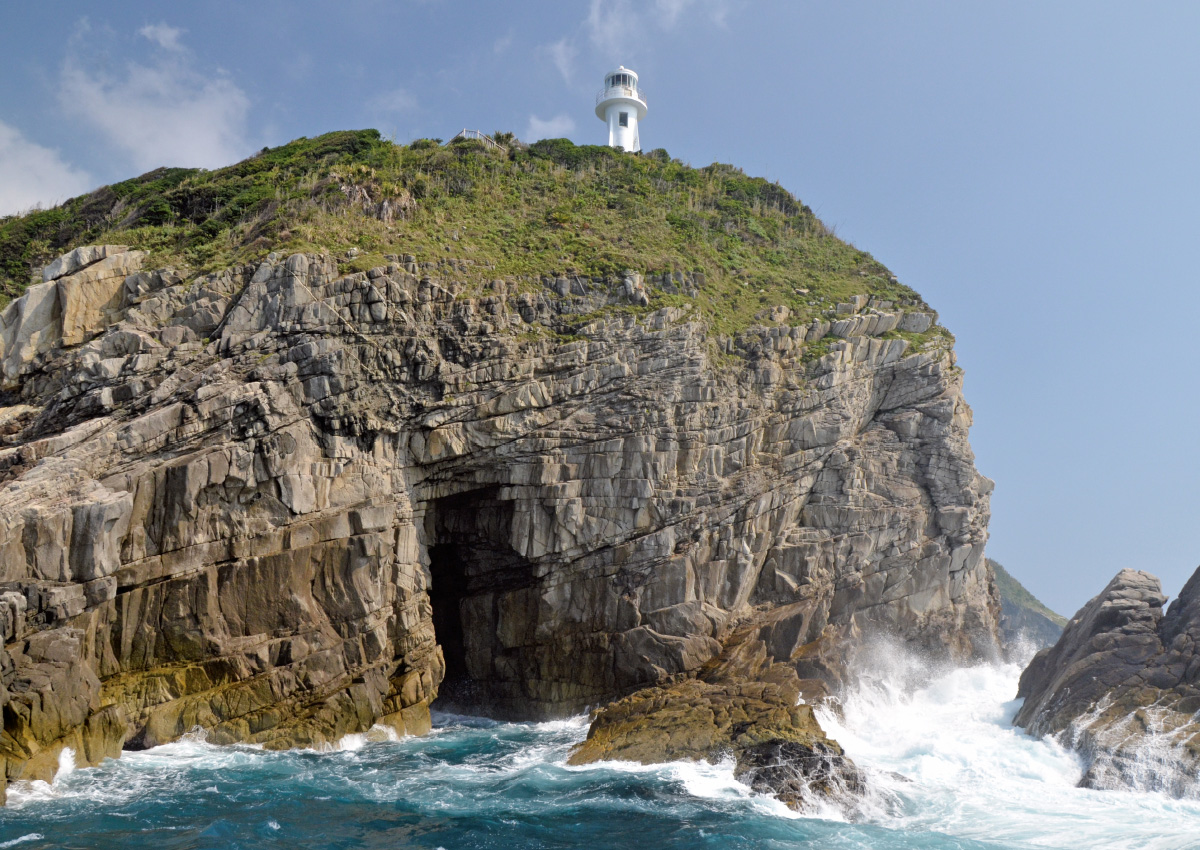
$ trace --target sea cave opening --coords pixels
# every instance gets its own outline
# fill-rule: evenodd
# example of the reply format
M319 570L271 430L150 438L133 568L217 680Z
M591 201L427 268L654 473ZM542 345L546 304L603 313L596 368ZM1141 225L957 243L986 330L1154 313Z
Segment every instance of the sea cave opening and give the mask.
M431 503L426 520L431 579L429 591L435 638L442 648L446 672L433 708L455 713L511 717L520 712L522 684L512 678L523 647L503 644L500 635L512 633L511 625L526 614L513 608L510 592L533 583L533 565L512 548L513 502L500 497L500 488L492 486L440 498Z
M435 637L442 649L445 666L445 677L439 689L438 707L470 707L473 690L467 668L462 608L468 587L466 565L454 544L439 544L431 547L429 552L432 581L429 591Z

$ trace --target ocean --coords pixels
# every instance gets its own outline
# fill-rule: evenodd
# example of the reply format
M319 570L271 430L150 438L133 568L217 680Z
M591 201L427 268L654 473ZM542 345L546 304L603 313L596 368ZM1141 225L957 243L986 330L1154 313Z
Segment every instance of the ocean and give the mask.
M1051 848L1133 850L1200 848L1200 800L1180 800L1150 793L1075 788L1084 768L1078 758L1052 741L1034 739L1011 726L1019 664L996 664L933 671L894 656L844 698L839 712L820 710L823 726L872 777L873 792L849 814L836 806L803 817L735 782L731 764L676 763L652 767L613 763L579 768L565 766L567 754L586 734L586 719L520 724L436 713L433 735L390 740L381 734L350 736L334 751L269 752L250 747L209 745L199 735L87 769L75 769L65 756L54 783L14 783L7 808L0 810L0 848L102 848L172 850L200 848L438 848L571 848L639 850L654 848L817 848L829 849Z

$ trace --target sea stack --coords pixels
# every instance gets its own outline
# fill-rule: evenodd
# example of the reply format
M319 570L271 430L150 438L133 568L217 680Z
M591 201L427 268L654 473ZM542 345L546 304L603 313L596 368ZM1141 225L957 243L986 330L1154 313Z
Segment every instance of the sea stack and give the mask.
M1156 576L1126 568L1074 616L1055 645L1038 653L1021 676L1019 695L1026 700L1014 722L1035 734L1052 734L1087 757L1089 766L1080 784L1090 787L1159 790L1179 796L1195 796L1200 765L1200 573L1194 574L1164 616L1162 607L1166 599Z

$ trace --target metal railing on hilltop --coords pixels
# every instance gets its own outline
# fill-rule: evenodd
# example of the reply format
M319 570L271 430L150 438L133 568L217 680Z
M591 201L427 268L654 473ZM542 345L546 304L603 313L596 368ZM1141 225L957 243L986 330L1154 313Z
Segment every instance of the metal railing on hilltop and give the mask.
M482 141L489 147L500 150L506 150L505 146L500 144L490 137L480 131L468 129L464 128L450 140L447 144L458 139L468 139Z
M601 90L596 97L596 105L610 98L622 97L633 98L639 100L643 103L646 103L646 97L643 89L629 86L619 85L607 87Z

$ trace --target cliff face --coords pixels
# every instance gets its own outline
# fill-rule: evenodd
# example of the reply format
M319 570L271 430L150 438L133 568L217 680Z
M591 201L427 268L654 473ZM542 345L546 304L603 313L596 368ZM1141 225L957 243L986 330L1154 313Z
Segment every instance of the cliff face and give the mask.
M1056 645L1038 653L1021 676L1019 695L1026 700L1014 722L1035 734L1052 734L1087 757L1089 766L1080 784L1100 788L1131 787L1143 790L1160 790L1179 796L1196 796L1200 765L1200 652L1200 572L1194 575L1164 616L1162 606L1166 600L1158 579L1146 572L1123 570L1070 621Z
M461 705L513 718L559 717L716 660L735 625L802 675L837 680L847 645L874 628L961 658L991 648L997 612L983 561L990 483L973 468L958 369L945 348L913 353L905 339L875 339L869 331L929 318L847 304L842 320L795 327L769 320L733 340L716 340L683 308L629 311L648 291L641 277L492 282L473 294L457 282L453 263L417 265L411 257L365 273L341 274L330 256L296 254L185 281L171 270L136 271L141 255L112 247L48 268L48 281L8 307L0 321L6 393L0 415L0 554L7 777L46 778L66 745L85 763L175 738L199 725L217 742L252 741L271 747L317 744L381 723L420 734L438 690Z

